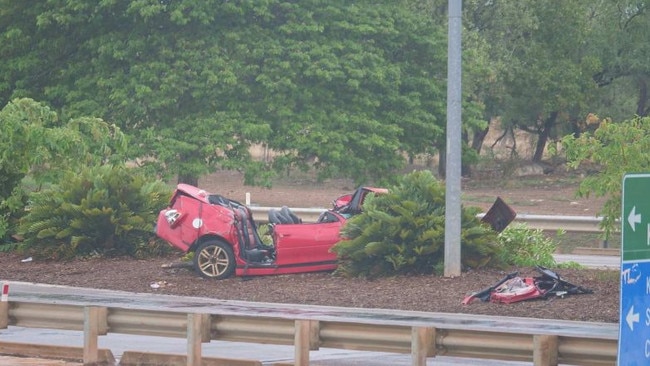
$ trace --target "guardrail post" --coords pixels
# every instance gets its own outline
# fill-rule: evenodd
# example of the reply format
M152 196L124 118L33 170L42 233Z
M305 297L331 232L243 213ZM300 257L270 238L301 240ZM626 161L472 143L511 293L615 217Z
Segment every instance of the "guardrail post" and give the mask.
M187 366L200 366L202 363L202 342L210 342L210 314L205 314L189 313L187 316Z
M9 319L8 318L9 309L9 305L8 301L0 301L0 329L6 329L8 326Z
M2 283L1 286L0 309L0 329L5 329L8 327L9 319L9 304L8 299L9 283Z
M558 366L558 337L553 335L533 335L533 366Z
M319 350L319 322L312 320L296 320L295 324L294 345L295 349L294 362L294 366L309 366L309 350Z
M98 336L107 334L108 327L107 324L107 307L88 306L84 308L84 336L83 359L84 365L96 365L99 361L98 340Z
M433 357L436 353L436 347L435 343L436 335L436 328L430 327L411 327L411 346L412 366L426 366L428 357Z

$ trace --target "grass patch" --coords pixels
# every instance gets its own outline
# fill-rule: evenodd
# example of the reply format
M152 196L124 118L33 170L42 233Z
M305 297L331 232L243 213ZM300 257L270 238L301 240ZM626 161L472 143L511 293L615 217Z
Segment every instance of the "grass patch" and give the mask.
M462 201L464 202L471 203L492 203L495 201L495 197L491 196L481 195L480 196L474 195L464 195L463 193L462 197Z
M607 282L619 280L620 276L621 276L620 272L616 271L597 271L595 276L597 280L605 282Z
M546 232L546 234L558 243L557 252L563 254L571 254L575 249L580 247L593 248L614 248L612 249L620 248L620 236L617 235L605 242L599 233L567 232L562 233L560 236L553 232Z

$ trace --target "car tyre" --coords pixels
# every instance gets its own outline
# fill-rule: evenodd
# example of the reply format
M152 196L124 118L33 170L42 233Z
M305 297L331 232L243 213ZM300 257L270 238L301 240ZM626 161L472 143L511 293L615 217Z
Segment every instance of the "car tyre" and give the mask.
M193 261L195 269L202 277L216 279L224 279L230 277L234 272L236 264L234 253L230 245L221 241L215 240L210 240L200 244L195 251Z

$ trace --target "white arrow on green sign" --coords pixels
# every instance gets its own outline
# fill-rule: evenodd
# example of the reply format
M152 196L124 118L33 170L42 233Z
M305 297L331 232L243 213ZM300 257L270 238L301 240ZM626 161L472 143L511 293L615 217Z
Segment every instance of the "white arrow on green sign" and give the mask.
M622 229L622 252L623 260L643 260L650 259L650 174L627 174L623 181L623 218L622 223L624 226Z

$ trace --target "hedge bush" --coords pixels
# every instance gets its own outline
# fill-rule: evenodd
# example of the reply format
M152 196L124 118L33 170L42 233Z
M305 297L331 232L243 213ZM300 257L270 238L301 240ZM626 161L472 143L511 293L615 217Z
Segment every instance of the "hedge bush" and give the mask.
M172 190L162 182L149 180L134 169L121 166L104 165L85 169L75 174L71 173L59 184L47 189L31 194L28 212L21 220L19 230L24 239L18 250L39 258L64 259L80 256L97 255L121 255L144 256L166 250L166 246L156 239L153 230L158 211L166 206Z
M430 273L439 272L444 263L445 199L444 185L428 171L418 171L403 176L398 184L389 188L389 193L377 196L370 196L366 199L362 213L349 219L342 230L342 235L346 238L331 249L339 256L339 266L336 273L348 276L360 276L371 277L404 273ZM501 248L497 239L497 233L486 224L481 223L476 215L480 210L476 208L467 208L463 207L461 211L461 261L464 267L479 267L488 265L501 266Z

